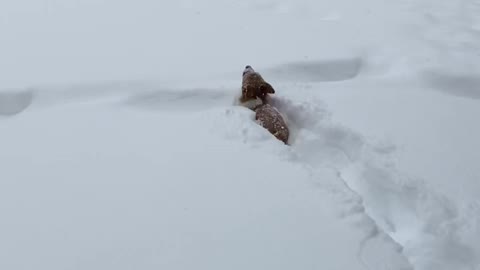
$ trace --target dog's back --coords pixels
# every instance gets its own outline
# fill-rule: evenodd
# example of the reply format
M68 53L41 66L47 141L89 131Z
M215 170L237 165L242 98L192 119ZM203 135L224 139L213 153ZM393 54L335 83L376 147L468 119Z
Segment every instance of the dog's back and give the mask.
M288 145L289 134L289 130L286 123L284 119L278 110L274 107L269 104L264 104L259 106L255 108L256 116L256 120L261 126L265 128L271 133L278 139Z

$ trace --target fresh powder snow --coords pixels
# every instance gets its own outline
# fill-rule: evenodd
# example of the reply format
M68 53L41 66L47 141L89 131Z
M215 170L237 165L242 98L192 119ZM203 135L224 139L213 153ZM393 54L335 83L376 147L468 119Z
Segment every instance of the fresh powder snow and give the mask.
M480 0L418 1L230 0L133 1L119 0L7 0L0 3L0 269L62 270L67 269L181 269L357 269L480 270L480 124ZM244 66L251 65L276 89L271 102L284 116L291 132L290 145L283 144L255 122L254 112L237 104Z

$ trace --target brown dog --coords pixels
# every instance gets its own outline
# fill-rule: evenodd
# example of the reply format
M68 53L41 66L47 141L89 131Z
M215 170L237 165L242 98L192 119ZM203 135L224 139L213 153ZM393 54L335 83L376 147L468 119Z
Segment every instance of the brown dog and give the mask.
M246 66L246 67L243 73L242 88L242 94L239 99L240 105L247 107L256 112L255 118L258 124L266 129L278 139L288 145L289 134L289 130L283 117L279 111L273 106L269 104L267 98L269 94L273 94L276 92L271 85L265 81L259 73L255 72L251 66Z

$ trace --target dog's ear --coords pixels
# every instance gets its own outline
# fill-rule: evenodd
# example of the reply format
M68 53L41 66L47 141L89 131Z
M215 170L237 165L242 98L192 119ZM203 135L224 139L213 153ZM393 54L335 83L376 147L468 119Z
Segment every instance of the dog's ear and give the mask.
M260 86L260 89L262 93L265 93L274 94L275 92L274 88L268 83L265 82L265 83Z

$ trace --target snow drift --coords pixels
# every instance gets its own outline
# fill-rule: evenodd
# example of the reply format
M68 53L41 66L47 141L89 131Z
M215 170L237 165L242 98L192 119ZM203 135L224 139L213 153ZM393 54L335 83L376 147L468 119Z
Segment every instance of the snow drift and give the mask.
M480 246L477 240L480 230L480 193L478 105L480 6L477 0L441 2L431 0L391 2L370 0L359 3L348 0L336 1L170 1L74 1L50 2L26 0L0 2L0 58L0 160L2 175L0 182L0 267L7 269L194 269L480 269ZM241 69L251 63L277 90L273 103L285 116L291 131L291 146L286 146L254 122L254 113L232 103L240 87Z

